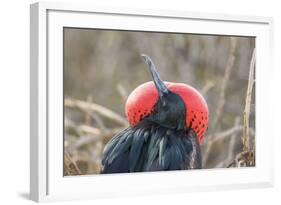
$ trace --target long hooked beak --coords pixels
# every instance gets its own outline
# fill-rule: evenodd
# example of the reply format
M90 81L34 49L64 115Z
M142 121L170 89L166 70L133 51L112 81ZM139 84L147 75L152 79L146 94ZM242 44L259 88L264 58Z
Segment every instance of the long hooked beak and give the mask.
M161 98L166 94L168 93L168 89L167 87L161 79L159 73L158 73L154 64L150 58L146 54L142 54L141 56L145 62L148 66L149 70L155 85L158 91L159 97Z

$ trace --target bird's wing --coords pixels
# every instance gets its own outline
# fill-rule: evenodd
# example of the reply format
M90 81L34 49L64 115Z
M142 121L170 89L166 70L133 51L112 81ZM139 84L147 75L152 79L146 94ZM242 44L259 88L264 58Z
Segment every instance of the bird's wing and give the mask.
M142 171L142 165L145 159L143 153L145 153L146 146L149 135L149 132L142 128L135 128L137 127L131 128L131 127L126 129L112 138L109 143L105 147L102 159L102 164L103 166L102 173L118 173L135 172Z

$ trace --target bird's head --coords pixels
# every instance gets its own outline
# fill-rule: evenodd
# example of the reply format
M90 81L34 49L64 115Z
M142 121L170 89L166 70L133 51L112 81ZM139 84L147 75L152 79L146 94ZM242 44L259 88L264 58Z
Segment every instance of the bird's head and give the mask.
M146 55L142 55L142 57L148 66L151 75L153 80L140 85L130 94L127 100L125 109L127 118L131 126L137 125L140 121L145 120L153 122L170 129L185 130L192 128L197 135L199 142L201 142L208 126L208 115L209 115L207 103L199 92L191 86L181 83L163 82L160 77L152 60Z

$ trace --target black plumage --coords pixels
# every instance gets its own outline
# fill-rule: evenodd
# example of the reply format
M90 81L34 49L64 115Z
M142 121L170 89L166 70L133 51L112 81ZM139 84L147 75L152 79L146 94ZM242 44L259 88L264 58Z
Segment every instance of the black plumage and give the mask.
M154 171L175 170L196 169L201 168L201 160L200 147L193 129L185 130L168 129L153 122L144 120L144 121L134 127L130 127L117 134L106 146L103 155L102 162L103 168L102 173L122 173L133 172Z

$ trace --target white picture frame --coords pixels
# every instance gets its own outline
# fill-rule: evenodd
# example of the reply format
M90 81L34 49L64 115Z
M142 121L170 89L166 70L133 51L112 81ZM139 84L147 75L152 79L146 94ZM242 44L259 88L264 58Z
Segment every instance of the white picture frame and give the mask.
M97 8L93 5L58 3L44 3L31 4L30 21L30 49L31 57L30 62L31 76L30 91L31 125L30 132L30 198L35 201L69 200L76 199L92 199L103 197L124 196L156 193L167 193L259 187L268 187L273 185L273 134L270 128L271 115L265 111L264 107L270 107L270 94L267 90L271 87L270 79L273 44L272 39L273 19L269 17L225 15L219 14L170 11L111 8ZM166 31L207 34L237 35L256 36L256 78L258 83L256 87L257 96L256 119L256 167L252 168L214 169L185 171L179 172L175 171L169 172L89 176L63 177L63 122L62 113L63 105L62 72L63 60L62 49L63 43L62 27L73 27L157 31Z

